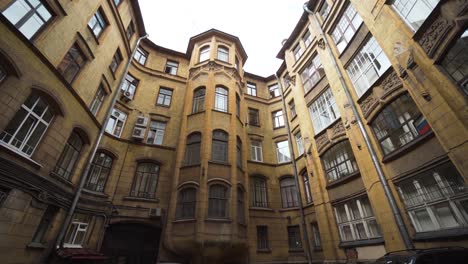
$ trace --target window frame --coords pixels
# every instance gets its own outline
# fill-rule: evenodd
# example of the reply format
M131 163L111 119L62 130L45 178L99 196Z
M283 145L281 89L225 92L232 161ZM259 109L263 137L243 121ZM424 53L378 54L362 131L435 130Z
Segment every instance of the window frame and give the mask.
M331 183L355 174L359 172L359 168L356 161L352 148L348 140L344 140L335 144L326 151L321 157L327 183ZM347 173L342 174L344 171L345 168Z
M115 123L112 126L112 128L109 128L109 126L110 122L108 121L106 128L106 132L110 134L119 138L120 138L124 129L128 114L116 108L114 108L111 115L109 119L110 120L113 119ZM120 122L121 123L120 130L116 130L119 126ZM125 118L121 118L122 115ZM117 133L116 135L116 131L120 131Z
M187 166L195 165L199 165L200 164L201 156L201 148L202 136L200 132L193 132L187 136L186 147L184 158L184 164ZM193 157L194 153L197 153L197 155ZM197 137L198 135L198 138L194 138Z
M252 176L251 179L252 182L251 187L251 195L250 206L256 208L269 208L267 179L263 177L257 176Z
M196 188L192 186L181 188L178 192L176 211L176 219L195 219L196 215L197 193L197 188ZM188 192L190 193L185 193Z
M107 94L107 92L103 86L103 84L100 84L90 105L89 109L94 116L98 116L97 115L102 105Z
M309 204L313 203L313 198L312 193L310 187L310 183L309 174L307 170L305 170L300 174L303 181L304 189L305 196L307 204Z
M416 4L421 1L419 0L415 0L413 4L407 2L405 3L403 7L400 4L400 0L390 0L389 3L394 11L397 13L413 32L415 32L419 29L434 10L440 2L439 0L436 5L432 7L425 6L427 7L425 8L432 8L425 16L424 20L417 27L413 24L419 21L410 22L408 18L409 14L414 10L415 10ZM400 10L400 8L405 8L408 4L411 5L407 14L403 14L403 10ZM418 12L420 12L422 8L417 8ZM426 4L431 4L433 3L426 2Z
M245 213L245 192L242 187L238 186L237 189L237 219L239 224L245 224L246 220Z
M330 87L329 87L314 99L308 107L315 134L316 135L328 127L341 117L341 114L336 103L336 101ZM330 120L326 124L320 117L327 117L327 115ZM333 119L329 118L333 116Z
M299 225L295 225L291 226L287 226L288 240L288 245L289 251L303 251L303 245L301 236L300 227Z
M78 132L73 130L67 140L57 161L54 167L53 172L55 174L66 179L67 180L71 180L71 176L72 177L77 164L80 158L80 154L84 147L85 143Z
M223 163L227 163L229 159L228 153L229 143L229 134L223 130L217 129L212 131L212 144L211 161Z
M175 61L169 60L166 61L165 69L165 73L176 76L178 71L179 63Z
M69 49L62 59L57 68L57 69L65 80L70 84L75 80L81 71L84 66L86 65L87 59L82 50L80 46L75 42ZM70 76L70 72L74 72Z
M297 115L295 107L295 103L293 98L288 104L290 111L291 115L291 119L294 119Z
M192 114L199 113L205 111L205 106L206 92L206 88L204 87L200 87L196 89L195 89L193 93L192 106ZM203 93L200 92L203 91ZM198 95L197 93L198 91Z
M443 70L446 74L460 89L462 93L466 96L468 96L468 71L464 73L460 70L463 66L463 62L467 63L467 60L464 60L463 57L468 51L468 43L464 45L462 43L458 46L459 42L468 42L468 30L464 30L458 37L453 39L451 44L443 56L438 63ZM448 68L454 65L454 61L458 63L455 70L452 69L450 72ZM458 77L454 76L458 71ZM457 54L453 54L454 49ZM455 48L460 49L456 52ZM465 52L462 51L465 50Z
M332 32L331 36L334 42L339 54L343 53L352 41L357 32L363 23L363 19L356 10L350 2L344 11L341 16ZM346 32L348 32L348 28L352 30L352 35L348 36L349 40L346 37ZM354 23L355 19L361 22ZM344 42L344 46L339 44ZM352 17L349 16L352 15ZM358 24L358 26L355 25Z
M215 89L215 97L214 110L227 113L229 112L229 90L226 88L221 86L217 86Z
M160 164L154 161L139 161L136 167L134 176L131 188L129 193L130 197L154 200L158 198L156 198L157 189L159 181L161 168ZM144 166L151 166L147 172L148 168L140 168ZM146 178L146 181L142 180ZM154 171L150 170L154 169Z
M174 90L171 88L164 87L160 87L159 91L158 92L158 96L156 101L156 105L160 106L169 107L171 106L172 98ZM166 104L166 100L169 100L168 104ZM161 100L162 102L162 103L160 102Z
M116 72L123 60L122 55L119 48L117 48L116 53L115 51L113 58L112 56L111 62L109 66L109 68L114 76Z
M236 140L236 163L237 167L241 169L243 168L242 163L243 163L242 146L242 142L241 140L237 135Z
M276 149L277 159L278 164L287 163L291 161L290 151L289 146L290 148L288 140L284 140L282 141L275 142ZM281 151L285 149L287 148L287 153L282 153ZM287 144L284 146L280 147L280 144ZM279 158L282 157L283 155L283 158Z
M296 144L298 155L299 156L303 155L305 151L304 144L301 132L299 130L298 132L294 134L294 136Z
M99 7L94 13L91 17L87 24L88 28L92 33L92 34L96 40L100 38L105 30L109 25L109 23L106 17L102 8L103 7ZM95 25L90 23L94 20L92 19L96 20L96 21ZM99 32L97 33L94 31L98 28L100 28Z
M87 177L86 185L84 187L85 189L90 191L104 193L108 179L111 174L114 161L114 157L113 157L104 151L98 151L95 156L93 160L89 171Z
M257 87L255 83L247 82L247 86L246 84L247 90L247 94L253 96L257 96Z
M268 226L266 225L258 225L256 226L257 234L257 250L270 250L269 247L268 230Z
M136 51L134 56L133 57L139 64L145 66L146 63L148 59L149 55L149 53L144 49L140 46L139 46Z
M129 97L132 101L134 99L136 92L136 90L138 87L140 80L133 76L132 74L128 73L127 73L120 89L123 95L125 92L129 92L131 96Z
M64 238L64 247L67 248L82 248L85 243L86 238L88 234L88 228L90 225L92 221L92 217L89 215L82 214L78 213L75 213L71 222L68 228ZM81 242L76 241L77 238L79 233L83 233ZM68 237L69 238L72 239L67 241L66 241ZM71 233L70 237L68 236L70 231ZM78 217L82 217L81 219Z
M268 86L268 90L270 95L270 99L280 97L281 95L280 88L279 90L279 86L276 82L276 84L270 85Z
M315 54L309 61L306 67L302 70L300 74L302 81L303 86L305 93L307 93L311 90L326 76L323 65L322 64L320 58L318 54Z
M248 122L249 120L248 124L254 126L258 127L262 126L260 124L259 110L254 108L248 108L248 118L249 116Z
M224 46L218 46L217 49L217 59L224 62L229 63L229 48L228 48Z
M251 160L254 161L259 162L263 162L263 153L262 142L259 140L251 140L251 156ZM257 142L260 144L256 145L254 143L254 142L257 143ZM255 153L255 155L253 155L252 154L253 153ZM260 155L257 154L260 153ZM255 156L255 159L254 157Z
M275 111L272 112L272 118L273 128L276 129L285 127L285 122L286 122L284 117L284 113L282 109Z
M165 133L167 127L167 123L165 122L160 121L156 120L151 120L148 129L148 133L146 142L147 144L158 145L163 145ZM151 138L150 135L154 135L154 138Z
M229 194L230 188L224 184L218 183L214 183L209 185L208 192L208 204L207 217L213 219L225 219L229 218ZM219 187L216 194L214 190L215 187Z
M280 179L280 190L282 206L283 209L294 208L300 207L299 206L299 201L298 190L297 190L295 181L293 177L284 177Z
M210 45L205 45L201 47L200 46L198 60L199 63L209 60L211 56L210 55L211 50Z

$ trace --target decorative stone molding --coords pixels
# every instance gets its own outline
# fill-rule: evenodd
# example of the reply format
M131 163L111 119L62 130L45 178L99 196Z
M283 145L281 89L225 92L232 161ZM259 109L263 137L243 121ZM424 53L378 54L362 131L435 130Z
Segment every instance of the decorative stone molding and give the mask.
M290 77L290 81L293 86L296 86L296 75L294 75Z
M325 50L325 45L326 47L324 39L322 38L318 40L318 46L323 50Z
M443 40L449 31L453 26L453 22L446 19L439 14L437 18L426 30L418 42L429 57L433 56L439 45Z
M337 123L332 127L332 139L342 135L346 135L345 128L342 122L341 121Z
M391 72L382 82L382 87L386 94L387 93L388 93L397 88L398 88L402 86L402 83L396 72L392 70L392 74Z
M368 117L369 115L376 106L378 104L378 100L375 96L374 94L369 94L360 104L364 117Z
M409 56L407 62L407 69L411 69L415 68L417 64L416 63L414 59L414 56L412 51L410 51Z
M325 132L317 138L316 137L317 150L320 152L321 149L330 142L329 137L328 139L328 134Z

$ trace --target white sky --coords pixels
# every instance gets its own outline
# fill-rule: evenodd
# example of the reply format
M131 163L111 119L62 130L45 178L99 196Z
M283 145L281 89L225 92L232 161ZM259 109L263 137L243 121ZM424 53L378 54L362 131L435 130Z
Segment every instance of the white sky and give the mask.
M248 55L248 59L244 67L245 71L266 77L276 72L281 64L281 60L275 58L281 48L281 41L290 35L303 12L302 7L305 0L194 0L171 0L167 1L153 0L139 0L146 28L151 40L161 46L185 53L190 38L209 29L214 28L239 37Z

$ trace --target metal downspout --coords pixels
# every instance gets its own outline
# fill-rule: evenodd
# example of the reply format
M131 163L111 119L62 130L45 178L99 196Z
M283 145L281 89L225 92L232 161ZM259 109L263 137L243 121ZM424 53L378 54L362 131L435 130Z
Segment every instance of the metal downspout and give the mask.
M141 41L149 36L147 34L139 38L138 39L125 67L125 69L120 79L119 84L117 87L117 91L113 95L111 103L107 109L103 124L95 141L93 147L92 151L87 161L85 169L82 173L79 185L77 189L73 200L65 219L62 224L56 242L56 246L63 247L64 237L67 229L70 223L74 213L80 197L82 191L87 180L87 178L91 165L101 141L113 109L116 103L118 95L120 94L120 88L127 74L132 60Z
M357 122L360 131L363 137L370 154L378 175L379 180L382 185L384 192L389 203L401 236L405 245L406 249L410 249L415 248L413 244L405 225L399 209L396 203L395 198L387 182L386 177L377 156L375 149L371 143L369 135L366 131L354 101L350 93L349 89L337 64L337 62L331 51L328 41L323 30L318 21L316 15L307 7L308 1L303 6L304 11L311 15L319 31L321 37L324 41L325 45L325 49L328 53L339 77L342 86Z
M284 116L286 116L285 124L286 126L288 137L288 142L291 159L292 163L294 179L295 179L295 185L297 193L301 218L301 223L303 231L303 238L305 242L306 251L306 255L308 264L312 264L312 258L309 239L307 228L307 225L305 220L305 216L303 208L302 197L299 187L299 182L296 164L293 148L291 132L287 115L286 108L286 104L285 100L282 86L281 81L277 75L275 74L278 83L278 87L280 91L281 95Z

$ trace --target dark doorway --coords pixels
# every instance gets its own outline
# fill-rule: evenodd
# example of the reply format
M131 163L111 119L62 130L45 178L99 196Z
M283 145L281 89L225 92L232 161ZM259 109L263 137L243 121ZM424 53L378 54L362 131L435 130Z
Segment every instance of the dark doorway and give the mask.
M139 224L114 224L109 227L106 232L102 248L102 252L107 256L111 257L110 263L115 264L155 264L157 260L160 236L161 234L161 229L157 227L153 227Z

